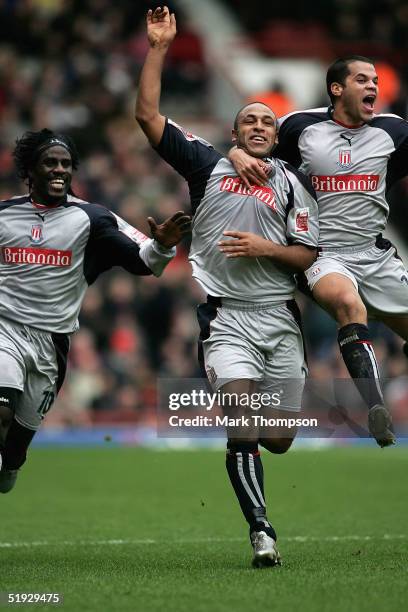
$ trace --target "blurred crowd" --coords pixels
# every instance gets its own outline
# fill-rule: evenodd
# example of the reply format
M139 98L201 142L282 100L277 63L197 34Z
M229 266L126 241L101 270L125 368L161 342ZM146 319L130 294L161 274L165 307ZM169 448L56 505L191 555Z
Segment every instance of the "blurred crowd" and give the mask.
M81 155L81 163L74 182L74 191L80 198L103 204L148 234L146 218L149 214L161 220L181 209L189 210L188 190L183 180L151 150L133 118L133 108L139 71L146 51L144 16L151 2L123 0L112 3L106 0L0 0L0 199L26 192L26 187L17 181L11 154L15 141L25 130L46 127L68 133L75 139ZM178 246L178 254L161 279L133 277L117 269L103 276L89 289L82 308L79 332L73 336L68 375L56 407L47 417L47 424L64 425L116 422L154 423L157 378L200 377L196 355L198 329L194 308L204 297L202 291L192 279L187 257L189 244ZM179 34L169 56L164 76L163 107L176 120L225 149L229 126L217 126L207 113L208 75L200 39L177 6ZM321 378L347 377L337 348L335 323L324 312L301 295L311 375ZM400 341L383 327L374 324L373 331L383 377L408 375L408 362L402 355ZM406 400L407 389L393 388L398 401ZM398 201L407 200L405 184L398 188ZM357 1L340 3L351 8Z
M233 9L257 41L263 44L263 35L271 27L285 24L295 26L300 24L304 26L304 33L307 38L312 27L318 38L326 35L328 45L335 50L334 56L344 53L348 44L358 53L377 56L387 59L393 59L394 63L402 64L406 56L407 44L408 12L406 0L315 0L311 3L307 3L302 0L291 0L290 4L271 0L266 6L259 0L254 0L250 3L245 0L220 0L227 6ZM295 42L291 40L287 44Z

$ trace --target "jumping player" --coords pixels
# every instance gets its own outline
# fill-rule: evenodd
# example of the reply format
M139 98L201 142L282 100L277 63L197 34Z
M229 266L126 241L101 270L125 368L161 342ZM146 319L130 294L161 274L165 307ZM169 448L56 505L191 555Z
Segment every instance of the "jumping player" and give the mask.
M309 179L279 159L271 161L267 158L276 143L276 117L270 108L260 103L249 104L239 111L235 120L233 138L244 149L273 166L269 181L265 187L248 191L234 171L232 164L207 142L188 132L161 114L159 109L162 70L167 51L176 34L175 16L165 7L147 13L147 34L150 46L141 74L136 107L136 118L156 151L188 181L194 218L190 260L195 278L208 294L207 302L199 306L201 360L213 389L222 393L248 397L256 389L264 391L271 397L288 379L293 382L280 403L279 410L269 407L273 416L287 417L300 410L306 370L302 338L293 297L295 288L294 271L307 269L315 258L318 234L317 205ZM226 465L230 480L250 530L254 567L277 565L280 559L276 547L276 532L267 517L264 495L263 468L257 443L274 453L285 453L291 445L295 432L285 427L275 437L269 432L262 433L250 426L240 432L227 429L228 437ZM249 415L241 401L228 408L231 415Z
M408 172L408 122L395 115L386 114L374 115L374 106L378 91L378 78L373 63L368 58L352 55L335 61L327 71L327 90L332 106L291 113L279 120L279 144L274 154L296 166L311 178L318 199L320 231L318 258L306 272L307 281L316 301L335 318L339 326L338 341L341 353L348 369L369 409L368 423L370 432L382 448L395 442L390 415L384 404L377 364L367 325L368 316L381 320L407 342L408 338L408 299L407 272L393 245L382 237L389 211L385 195L387 190ZM260 162L238 147L229 153L233 164L246 185L266 183L268 175Z
M26 132L17 143L14 156L20 178L28 182L30 194L0 202L0 445L2 464L0 475L0 493L7 493L14 487L19 469L25 461L27 448L53 402L64 380L70 336L78 327L77 318L86 289L103 272L118 264L134 275L160 275L175 253L175 246L189 229L190 219L180 211L159 226L151 217L149 222L154 240L150 239L102 206L86 202L74 196L70 188L73 171L78 167L78 156L74 143L70 138L45 129L37 132Z

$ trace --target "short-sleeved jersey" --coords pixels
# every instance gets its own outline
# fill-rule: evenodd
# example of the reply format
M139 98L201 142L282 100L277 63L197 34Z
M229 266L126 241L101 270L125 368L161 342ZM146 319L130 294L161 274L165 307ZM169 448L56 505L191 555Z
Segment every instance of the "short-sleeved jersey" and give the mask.
M273 170L267 186L246 189L230 162L205 141L184 130L167 118L161 141L157 148L158 153L188 181L193 217L192 243L189 256L194 276L208 294L218 297L223 297L252 302L281 302L293 297L295 286L294 275L275 264L271 258L265 257L256 258L250 257L227 258L219 249L218 242L225 238L222 233L227 230L252 232L281 245L300 244L316 247L318 238L318 216L315 195L309 180L290 165L278 160L271 161Z
M385 227L389 211L385 195L393 183L408 173L408 122L395 115L385 114L376 115L370 122L356 128L345 127L332 119L331 109L319 108L289 114L279 120L280 128L280 143L273 153L292 164L309 176L315 189L319 206L320 239L319 245L326 248L354 246L371 243Z
M77 319L86 289L103 272L117 265L136 275L159 274L174 254L176 250L161 249L159 245L128 224L121 218L99 205L86 202L69 195L65 203L55 207L37 206L28 195L0 202L0 316L33 327L54 333L70 333L78 327Z

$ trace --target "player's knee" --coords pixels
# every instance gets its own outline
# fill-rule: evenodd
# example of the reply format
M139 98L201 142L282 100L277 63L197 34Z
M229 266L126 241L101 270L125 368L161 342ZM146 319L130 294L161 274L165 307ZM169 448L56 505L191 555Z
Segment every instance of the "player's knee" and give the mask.
M259 444L264 448L270 452L276 454L283 454L287 452L291 446L293 442L294 437L283 437L279 438L263 438L259 440Z
M337 320L343 325L348 323L365 321L367 316L367 311L359 295L352 292L345 292L337 295L333 305L336 317Z

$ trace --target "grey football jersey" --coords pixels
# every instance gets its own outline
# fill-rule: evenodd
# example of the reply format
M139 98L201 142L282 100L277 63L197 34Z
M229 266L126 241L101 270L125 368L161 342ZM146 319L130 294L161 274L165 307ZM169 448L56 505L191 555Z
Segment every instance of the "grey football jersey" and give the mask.
M33 327L54 333L70 333L78 327L77 319L86 288L104 271L118 264L136 275L159 274L175 253L175 249L169 250L163 248L102 206L86 202L68 195L65 203L55 207L40 206L32 202L29 196L21 196L0 203L0 316Z
M278 266L268 257L255 258L251 257L228 258L218 249L218 242L223 239L223 231L228 230L252 232L281 245L300 244L316 247L318 239L318 216L315 195L308 179L288 164L272 159L273 169L267 186L247 189L237 175L231 163L208 143L186 131L168 119L157 152L188 181L194 217L193 221L192 242L189 256L194 276L208 294L218 297L223 297L252 302L280 302L293 298L295 282L293 273Z
M290 114L280 119L280 142L274 154L294 165L310 177L317 196L319 211L320 234L319 245L326 248L356 246L374 242L375 238L385 227L389 210L386 198L386 191L394 182L408 173L408 123L396 115L377 115L368 123L356 128L346 127L333 120L330 109L320 108Z

